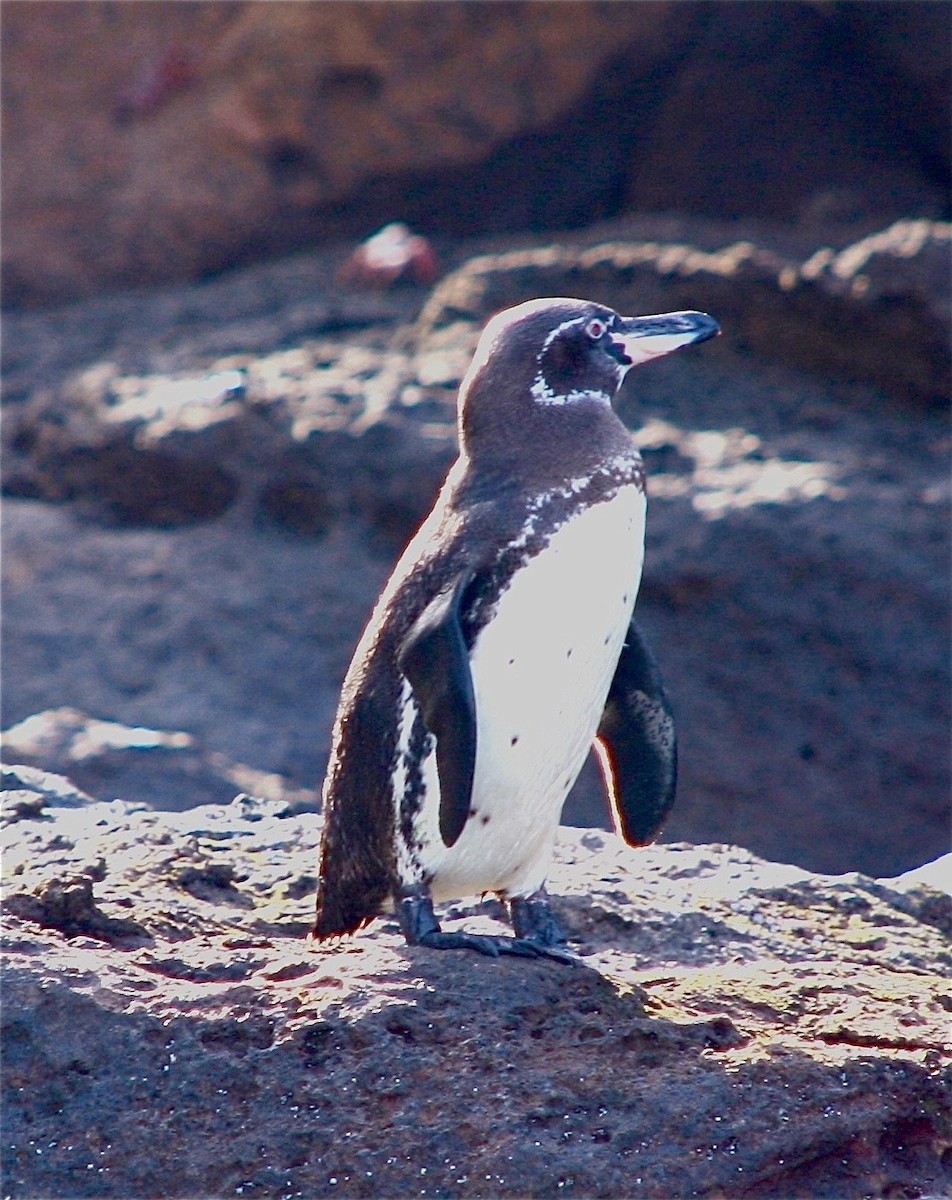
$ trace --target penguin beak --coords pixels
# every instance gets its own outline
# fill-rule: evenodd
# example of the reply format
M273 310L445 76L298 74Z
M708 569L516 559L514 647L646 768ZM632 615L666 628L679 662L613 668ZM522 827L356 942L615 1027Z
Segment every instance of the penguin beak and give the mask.
M694 311L683 311L658 315L627 318L622 318L611 331L612 339L622 348L629 361L625 366L634 366L667 354L685 345L704 341L716 336L721 332L717 322L706 314Z

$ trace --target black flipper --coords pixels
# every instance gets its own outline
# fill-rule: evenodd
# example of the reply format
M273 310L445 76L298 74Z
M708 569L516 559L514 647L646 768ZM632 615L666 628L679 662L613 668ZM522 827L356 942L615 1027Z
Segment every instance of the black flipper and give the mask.
M597 734L597 747L617 831L630 846L646 845L659 831L674 802L677 770L677 749L673 718L660 673L638 627L631 621Z
M398 664L412 687L427 729L436 739L436 754L440 788L440 831L444 842L449 848L460 837L469 813L476 754L476 706L468 655L460 618L460 608L464 591L473 578L471 570L465 570L429 603L408 634L400 650Z

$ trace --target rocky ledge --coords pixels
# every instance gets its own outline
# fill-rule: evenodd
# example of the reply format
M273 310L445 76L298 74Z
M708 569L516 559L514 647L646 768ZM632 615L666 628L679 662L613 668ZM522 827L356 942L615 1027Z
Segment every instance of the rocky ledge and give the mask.
M535 295L588 295L632 313L706 307L725 329L715 343L633 373L618 404L647 461L651 508L639 614L663 667L681 727L681 791L668 833L676 840L742 842L766 858L798 862L818 871L896 875L933 857L947 846L949 781L948 259L952 225L904 220L866 236L669 218L642 217L595 227L566 239L522 236L438 247L450 271L432 291L410 285L383 293L341 289L342 246L248 269L197 284L100 298L52 312L20 314L5 319L3 449L5 609L3 722L9 759L67 774L93 793L175 808L263 788L248 769L302 791L318 786L345 664L395 558L428 508L455 450L455 394L483 320L495 309ZM111 761L107 724L164 730L162 746L142 749L135 779ZM596 771L586 770L567 807L569 821L590 827L604 818ZM56 754L34 753L35 727L57 725ZM77 734L88 713L97 727Z
M952 1104L948 1036L952 899L937 888L941 864L894 880L822 875L768 862L734 846L671 844L633 852L605 831L561 830L551 889L580 961L577 966L410 949L386 919L352 939L322 948L307 943L320 817L283 800L249 798L172 814L121 801L98 802L64 779L26 766L5 770L4 1168L6 1193L22 1197L426 1196L779 1197L938 1197L952 1189ZM447 925L501 930L496 909L489 904L449 909Z

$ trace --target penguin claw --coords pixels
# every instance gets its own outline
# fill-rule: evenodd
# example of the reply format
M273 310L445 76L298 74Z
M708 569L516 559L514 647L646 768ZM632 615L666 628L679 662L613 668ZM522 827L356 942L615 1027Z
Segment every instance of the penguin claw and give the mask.
M537 943L529 943L536 947L536 953L540 956L549 958L564 965L573 966L583 965L581 960L577 955L566 949L558 946L541 945Z

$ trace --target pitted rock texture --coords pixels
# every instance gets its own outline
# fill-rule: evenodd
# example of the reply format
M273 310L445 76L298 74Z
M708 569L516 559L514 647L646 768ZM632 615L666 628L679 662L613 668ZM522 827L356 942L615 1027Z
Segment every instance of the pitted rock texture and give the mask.
M949 896L916 881L818 876L725 846L670 845L633 852L602 831L562 831L551 886L579 966L408 948L385 917L354 938L319 947L303 940L312 916L319 817L249 798L172 815L117 801L77 806L67 781L31 778L47 803L8 827L4 869L4 1175L7 1192L21 1197L378 1196L830 1197L940 1196L951 1186L952 1082L949 1072ZM454 905L445 914L447 926L505 932L492 905ZM67 913L50 902L68 893L89 898Z

